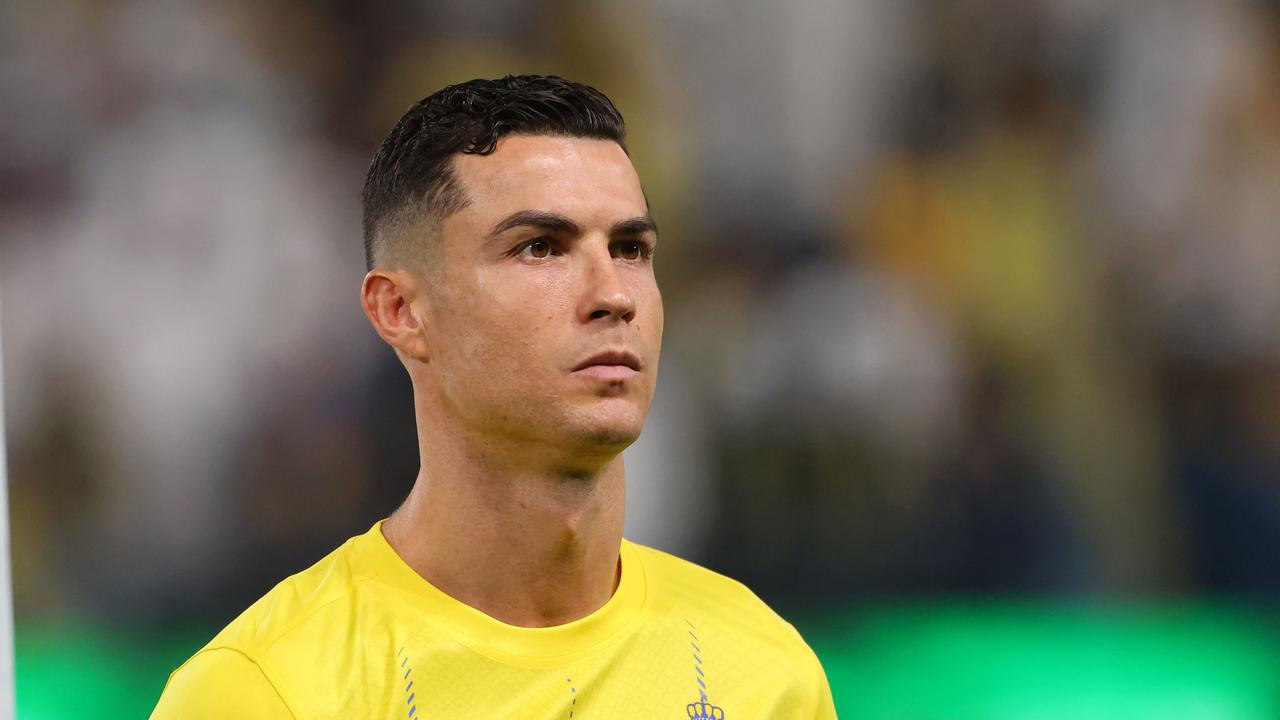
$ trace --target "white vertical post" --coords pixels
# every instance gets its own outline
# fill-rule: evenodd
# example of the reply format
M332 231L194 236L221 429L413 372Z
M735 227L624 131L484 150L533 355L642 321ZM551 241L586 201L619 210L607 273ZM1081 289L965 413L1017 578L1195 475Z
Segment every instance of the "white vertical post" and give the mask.
M9 523L6 443L4 419L3 366L3 333L0 329L0 718L14 718L16 711L14 638Z

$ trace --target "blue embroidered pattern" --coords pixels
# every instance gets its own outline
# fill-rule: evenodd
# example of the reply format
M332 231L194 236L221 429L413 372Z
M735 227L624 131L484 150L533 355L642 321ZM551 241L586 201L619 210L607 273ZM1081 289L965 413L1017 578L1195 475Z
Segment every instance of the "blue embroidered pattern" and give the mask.
M415 700L416 694L413 690L414 683L410 676L412 671L412 667L407 665L408 656L404 656L404 650L403 645L397 653L397 657L401 658L400 668L404 669L402 680L406 681L405 692L406 696L407 717L411 720L422 716L416 716L416 707Z
M707 690L706 678L702 665L701 651L695 625L686 618L692 653L695 678L698 689L699 702L687 704L686 711L690 720L725 720L725 714L721 708L710 703ZM408 720L420 720L421 716L417 715L416 694L412 677L412 666L408 666L408 659L402 646L397 652L397 656L401 661L398 668L404 670L401 679L406 683L404 688ZM568 718L572 720L576 712L576 686L571 678L565 678L571 694Z
M698 688L699 702L688 704L686 709L688 716L691 720L724 720L725 714L723 710L709 702L704 672L702 668L701 650L699 646L699 641L694 624L686 618L694 662L695 678Z
M696 629L692 622L686 619L686 622L689 626L688 632L691 638L690 644L693 650L694 668L696 675L695 679L697 683L700 700L705 703L708 699L706 689L705 676L702 668L701 651L698 645L698 638L696 634Z

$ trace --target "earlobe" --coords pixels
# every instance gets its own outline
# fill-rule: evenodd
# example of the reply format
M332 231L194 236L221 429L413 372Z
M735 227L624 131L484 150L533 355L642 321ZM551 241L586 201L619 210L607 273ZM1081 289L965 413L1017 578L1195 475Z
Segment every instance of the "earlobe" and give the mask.
M417 294L413 278L404 271L374 269L365 276L361 289L361 305L372 326L381 338L400 354L425 363L428 358L428 349L422 320L415 311L414 304Z

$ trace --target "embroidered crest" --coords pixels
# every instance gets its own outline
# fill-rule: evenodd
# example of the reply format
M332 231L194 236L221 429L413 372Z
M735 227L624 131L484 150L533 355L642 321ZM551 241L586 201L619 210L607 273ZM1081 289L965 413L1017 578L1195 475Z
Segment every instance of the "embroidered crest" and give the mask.
M704 701L687 704L687 712L690 720L724 720L725 714L721 708Z

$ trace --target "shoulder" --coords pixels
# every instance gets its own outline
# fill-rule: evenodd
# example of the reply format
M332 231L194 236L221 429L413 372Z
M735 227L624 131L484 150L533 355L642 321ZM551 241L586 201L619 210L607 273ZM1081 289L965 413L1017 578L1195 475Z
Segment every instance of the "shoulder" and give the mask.
M150 720L217 718L235 717L268 720L293 720L297 716L258 664L243 653L227 648L201 650L172 674Z
M813 657L812 651L796 629L743 583L692 562L653 548L632 543L641 558L651 593L650 603L655 612L662 615L681 617L696 628L700 623L721 628L725 632L732 633L738 642L747 642L782 655L799 664L807 664Z
M288 636L306 632L309 626L327 622L328 615L341 614L345 603L351 600L363 578L355 557L357 545L363 539L359 536L350 539L309 568L287 578L279 583L237 617L212 639L205 649L228 648L242 653L258 662L280 641Z
M350 606L359 591L363 577L358 556L361 544L367 541L367 535L352 538L307 569L284 579L227 625L213 639L171 674L153 718L181 717L160 712L168 706L190 712L190 708L211 706L212 717L292 717L287 690L280 683L288 679L280 671L291 663L288 656L313 647L334 632L352 632ZM287 714L270 712L284 708ZM245 710L252 706L255 712Z
M736 616L753 623L763 623L769 630L790 625L743 583L690 561L651 547L630 543L637 552L644 567L646 581L654 592L653 600L661 611L675 609L709 611Z
M817 717L835 717L824 713L831 706L830 692L825 673L816 655L795 627L741 582L689 561L661 551L632 543L641 558L649 588L649 604L657 622L683 626L683 631L699 650L699 657L705 659L718 655L759 668L768 668L785 686L784 692L795 701L797 707L814 708Z

